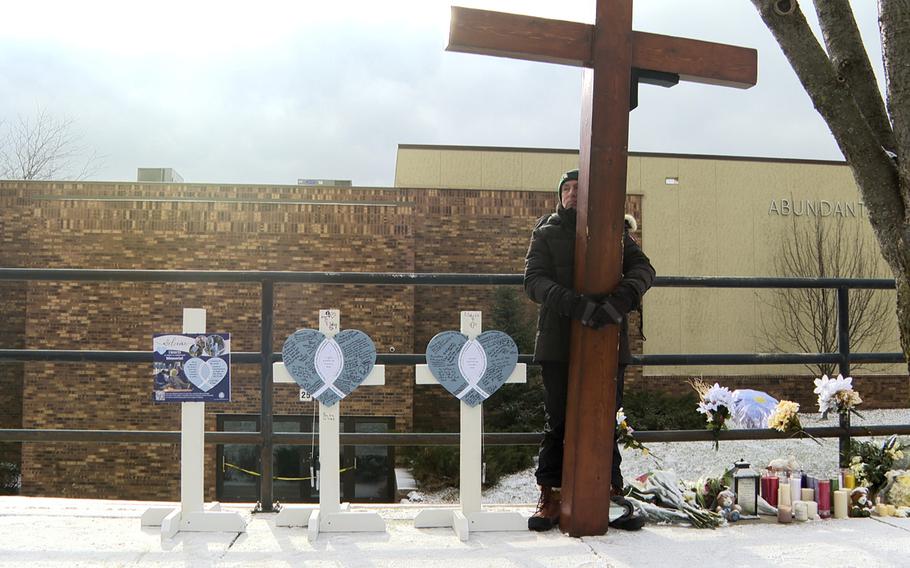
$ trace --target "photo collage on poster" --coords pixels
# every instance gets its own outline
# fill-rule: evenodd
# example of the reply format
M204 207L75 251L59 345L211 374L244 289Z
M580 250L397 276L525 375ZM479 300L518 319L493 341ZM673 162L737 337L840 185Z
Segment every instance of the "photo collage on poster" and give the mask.
M230 377L230 333L198 333L196 334L156 334L153 338L154 385L153 398L154 402L229 402L231 398Z

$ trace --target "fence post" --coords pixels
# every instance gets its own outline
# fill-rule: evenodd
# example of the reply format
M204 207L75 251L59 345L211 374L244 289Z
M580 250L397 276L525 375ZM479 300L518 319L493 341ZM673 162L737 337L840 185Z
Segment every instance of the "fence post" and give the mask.
M850 345L849 322L849 288L842 286L837 288L838 324L838 351L840 355L839 373L845 377L850 376ZM840 467L849 467L849 457L850 437L849 433L850 423L850 414L846 413L839 416L839 426L846 431L839 438L839 461Z
M273 512L273 505L272 455L273 451L273 401L272 369L271 358L273 350L274 296L274 281L264 279L261 283L261 338L260 343L261 389L260 429L262 437L262 442L260 456L260 504L262 512Z

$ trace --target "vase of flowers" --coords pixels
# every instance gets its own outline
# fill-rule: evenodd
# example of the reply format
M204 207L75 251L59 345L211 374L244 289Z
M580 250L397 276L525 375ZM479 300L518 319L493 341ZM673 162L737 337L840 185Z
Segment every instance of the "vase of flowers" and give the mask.
M893 469L894 464L904 458L901 444L898 440L896 435L892 435L880 445L872 441L859 442L851 439L850 450L851 456L850 467L859 485L868 488L870 497L874 503L875 498L888 482L887 473Z

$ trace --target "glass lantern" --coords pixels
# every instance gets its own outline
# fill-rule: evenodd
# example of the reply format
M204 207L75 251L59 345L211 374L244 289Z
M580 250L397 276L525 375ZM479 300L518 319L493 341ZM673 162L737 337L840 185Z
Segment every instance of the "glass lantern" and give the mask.
M734 464L733 481L733 490L736 495L737 502L742 509L742 514L747 515L754 516L758 514L758 499L760 483L760 474L750 468L750 464L742 460Z

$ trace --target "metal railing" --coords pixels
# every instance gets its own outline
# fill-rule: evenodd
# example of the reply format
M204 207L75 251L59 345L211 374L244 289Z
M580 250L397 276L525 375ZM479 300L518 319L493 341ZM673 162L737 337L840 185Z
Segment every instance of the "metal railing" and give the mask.
M264 511L271 511L273 502L272 453L275 444L311 444L315 438L313 433L282 433L273 431L272 363L282 358L273 348L274 289L275 283L294 283L336 285L344 284L461 286L474 285L522 285L522 276L505 274L466 274L209 271L41 269L0 268L0 281L165 282L259 283L261 287L261 333L260 352L232 352L232 363L260 365L261 405L261 427L259 432L206 432L205 442L211 444L260 444L261 483L259 496ZM633 365L654 366L807 364L836 363L841 374L849 376L851 363L905 363L903 353L853 353L850 349L849 320L849 290L854 289L895 289L895 281L883 279L701 277L657 277L656 287L719 288L824 288L837 290L838 328L838 352L829 353L675 354L633 356ZM180 431L24 429L0 429L0 442L180 443ZM0 349L0 362L150 362L151 353L144 351ZM397 446L458 445L458 433L342 433L341 445L392 445ZM806 432L816 437L838 438L842 460L851 437L891 434L910 434L910 424L852 427L847 416L835 427L805 428ZM643 442L711 441L714 435L707 430L639 431L635 437ZM541 433L484 433L484 445L538 444ZM721 440L781 439L789 436L771 429L722 431L719 435ZM377 363L389 365L412 365L426 363L424 354L377 354ZM531 354L521 354L518 361L531 363Z

